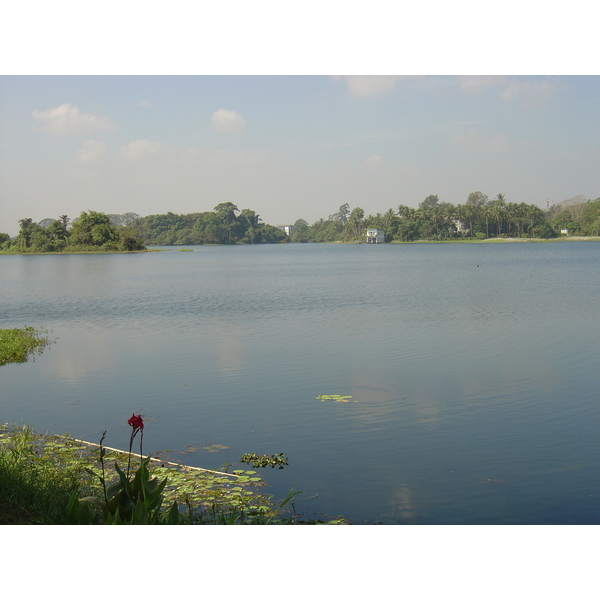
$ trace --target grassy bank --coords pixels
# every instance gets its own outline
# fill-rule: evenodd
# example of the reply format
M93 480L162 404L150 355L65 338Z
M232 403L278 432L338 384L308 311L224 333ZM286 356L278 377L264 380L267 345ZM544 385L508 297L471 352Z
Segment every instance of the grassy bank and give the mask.
M107 487L120 479L114 467L116 462L124 470L128 463L129 452L104 447L101 461L101 449L99 445L64 436L35 434L30 428L4 425L0 427L0 524L69 524L68 506L72 496L102 498L103 488L100 477L106 477ZM293 515L284 513L283 503L274 503L271 497L261 494L259 490L265 485L255 471L238 470L232 473L204 470L157 458L151 459L150 476L167 482L161 499L165 514L174 503L179 506L180 524L262 524L299 522ZM140 456L132 453L132 470L140 465Z
M30 356L41 353L44 348L50 343L44 332L31 327L8 329L0 329L0 366L10 363L22 363L27 361Z

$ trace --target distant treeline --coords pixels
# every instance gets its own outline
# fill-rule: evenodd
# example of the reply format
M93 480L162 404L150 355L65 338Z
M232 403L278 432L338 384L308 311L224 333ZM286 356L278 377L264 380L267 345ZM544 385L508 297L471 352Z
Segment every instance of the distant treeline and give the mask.
M508 202L502 193L492 200L480 191L470 194L464 205L440 202L437 195L430 195L415 208L400 205L397 210L390 208L386 213L366 216L362 208L358 207L351 210L348 204L342 204L337 213L310 225L301 218L294 223L291 237L292 242L340 242L364 241L366 230L370 228L384 230L386 242L397 241L404 242L422 240L440 241L463 238L484 239L502 237L554 238L565 234L571 236L589 236L600 235L600 198L591 201L581 196L567 200L545 211L532 204Z
M180 215L171 212L140 217L128 223L128 227L137 232L147 245L188 245L211 244L264 244L290 242L286 233L275 226L262 223L258 214L249 209L239 210L235 204L227 202L216 205L213 211Z
M8 252L123 251L144 250L146 245L249 244L263 244L293 242L365 242L366 230L370 228L384 230L386 242L399 241L505 238L509 237L554 238L561 235L576 236L600 236L600 197L593 201L581 196L566 200L544 211L533 204L507 202L503 193L491 200L482 192L472 192L462 206L439 201L438 195L430 195L415 208L400 205L397 210L390 208L386 213L366 216L360 206L351 210L347 203L340 206L337 212L310 225L301 218L294 222L290 236L276 226L265 224L252 209L239 210L232 202L218 204L213 211L178 215L170 212L142 217L134 213L110 215L93 211L84 212L71 223L65 214L55 220L47 219L35 224L30 218L20 219L20 232L12 241L7 234L0 233L0 250Z

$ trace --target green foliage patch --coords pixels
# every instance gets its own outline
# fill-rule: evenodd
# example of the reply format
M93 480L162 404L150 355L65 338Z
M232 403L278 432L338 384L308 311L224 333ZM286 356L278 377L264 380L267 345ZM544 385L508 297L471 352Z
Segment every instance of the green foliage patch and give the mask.
M0 366L10 363L23 363L27 361L30 356L41 353L46 346L52 342L46 337L46 331L38 330L32 327L26 327L19 329L0 329Z
M259 455L255 453L243 454L240 460L241 463L252 464L255 468L268 467L274 468L276 466L283 470L284 465L288 465L288 458L284 457L283 453L271 455Z
M350 399L352 399L352 396L330 395L321 395L316 397L316 399L320 399L322 402L328 400L333 400L336 402L340 402L344 403L349 402ZM354 400L354 402L359 402L356 400Z
M71 220L67 215L63 215L43 227L44 221L36 223L30 218L19 219L20 231L13 241L5 234L0 234L0 252L4 254L106 252L133 252L142 251L146 249L142 240L138 233L127 225L116 225L111 222L110 216L100 212L92 211L87 212L83 211L69 226Z

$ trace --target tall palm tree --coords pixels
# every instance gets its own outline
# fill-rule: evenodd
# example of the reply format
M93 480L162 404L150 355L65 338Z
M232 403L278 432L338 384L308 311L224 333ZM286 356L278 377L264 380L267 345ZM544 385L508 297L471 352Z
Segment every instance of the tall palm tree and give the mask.
M543 211L537 206L532 204L527 206L526 211L527 215L530 220L530 225L528 235L532 238L532 233L534 226L534 222L543 215Z
M459 222L459 224L466 222L468 218L468 211L465 207L465 205L458 205L455 210L454 215ZM462 231L461 232L462 235L465 235Z
M507 233L512 237L511 231L513 226L515 222L518 217L518 211L516 203L507 203L505 209L506 223L507 229Z
M493 217L493 210L491 206L490 205L486 205L483 209L483 216L485 217L486 225L486 237L489 238L489 218Z
M502 222L505 216L506 199L504 194L499 193L495 199L491 203L491 208L493 217L496 221L497 225L497 230L496 234L498 238L502 233Z
M361 235L364 224L364 210L359 207L355 207L357 208L353 209L347 222L346 221L345 230L353 237L358 237Z
M414 218L415 217L416 209L403 205L399 205L397 213L400 218L409 220Z
M469 221L469 236L473 238L473 219L475 212L475 207L470 204L465 204L461 206L464 217Z
M499 237L501 230L501 218L502 210L500 206L495 202L494 202L489 206L490 216L496 223L496 236Z
M383 216L382 223L384 230L387 230L390 226L394 220L395 216L394 210L390 208Z

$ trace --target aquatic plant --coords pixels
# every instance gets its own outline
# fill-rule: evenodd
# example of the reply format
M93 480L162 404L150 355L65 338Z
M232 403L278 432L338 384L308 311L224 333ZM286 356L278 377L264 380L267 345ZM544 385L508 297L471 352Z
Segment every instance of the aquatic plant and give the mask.
M75 492L71 496L67 510L67 520L69 524L97 524L101 522L105 524L179 524L179 507L175 501L166 515L162 510L163 492L168 480L159 481L155 476L151 478L148 468L150 457L143 458L142 445L144 424L141 415L133 415L127 422L132 428L129 447L127 473L122 472L117 462L113 463L119 479L111 485L107 486L104 461L105 455L103 444L106 432L103 432L100 442L101 475L86 467L87 472L98 477L101 483L104 497L90 496L79 498ZM133 440L140 431L140 451L141 463L133 477L129 479ZM99 510L95 513L90 509L90 505Z
M316 399L320 399L322 402L326 400L333 400L336 402L348 402L352 397L352 396L330 395L321 395L316 397ZM356 400L354 400L354 402L359 402Z
M131 429L127 473L122 472L115 457L110 458L116 474L106 476L107 453L103 444L106 431L98 444L100 469L87 467L85 471L100 481L102 493L100 498L97 493L79 499L75 493L71 496L67 512L69 524L192 524L196 523L225 524L268 524L279 518L279 510L297 494L291 494L277 507L272 506L271 497L264 497L245 487L249 485L264 485L260 477L256 477L256 471L238 470L231 474L186 467L172 463L166 468L164 462L150 471L151 457L142 457L142 443L144 424L142 416L133 413L127 422ZM131 478L129 474L131 462L133 441L140 432L140 465ZM187 514L181 514L181 508L187 508ZM171 505L168 510L162 509L165 504ZM280 460L288 461L281 454Z
M52 342L45 336L48 332L44 330L39 330L32 327L23 327L25 328L5 329L0 329L0 366L10 363L23 363L27 361L30 356L41 353L45 347Z
M152 457L141 457L140 468L129 479L117 465L126 459L127 452L104 446L106 431L97 444L71 438L68 434L48 436L34 433L29 427L0 426L0 524L104 524L315 524L338 524L347 521L307 518L295 512L294 498L303 492L293 490L281 501L274 502L273 496L261 494L258 490L266 485L256 471L239 469L229 473L188 466Z
M132 428L129 445L129 453L127 471L127 476L129 476L130 467L131 461L131 455L133 442L138 432L141 432L140 439L140 457L144 456L143 455L142 447L143 435L144 423L141 414L136 416L133 412L131 417L127 422Z
M284 469L284 465L288 465L288 458L284 457L283 453L272 455L262 455L260 456L255 453L250 454L243 454L240 460L243 463L251 464L256 468L269 466L269 467L273 468L277 465L280 469Z

